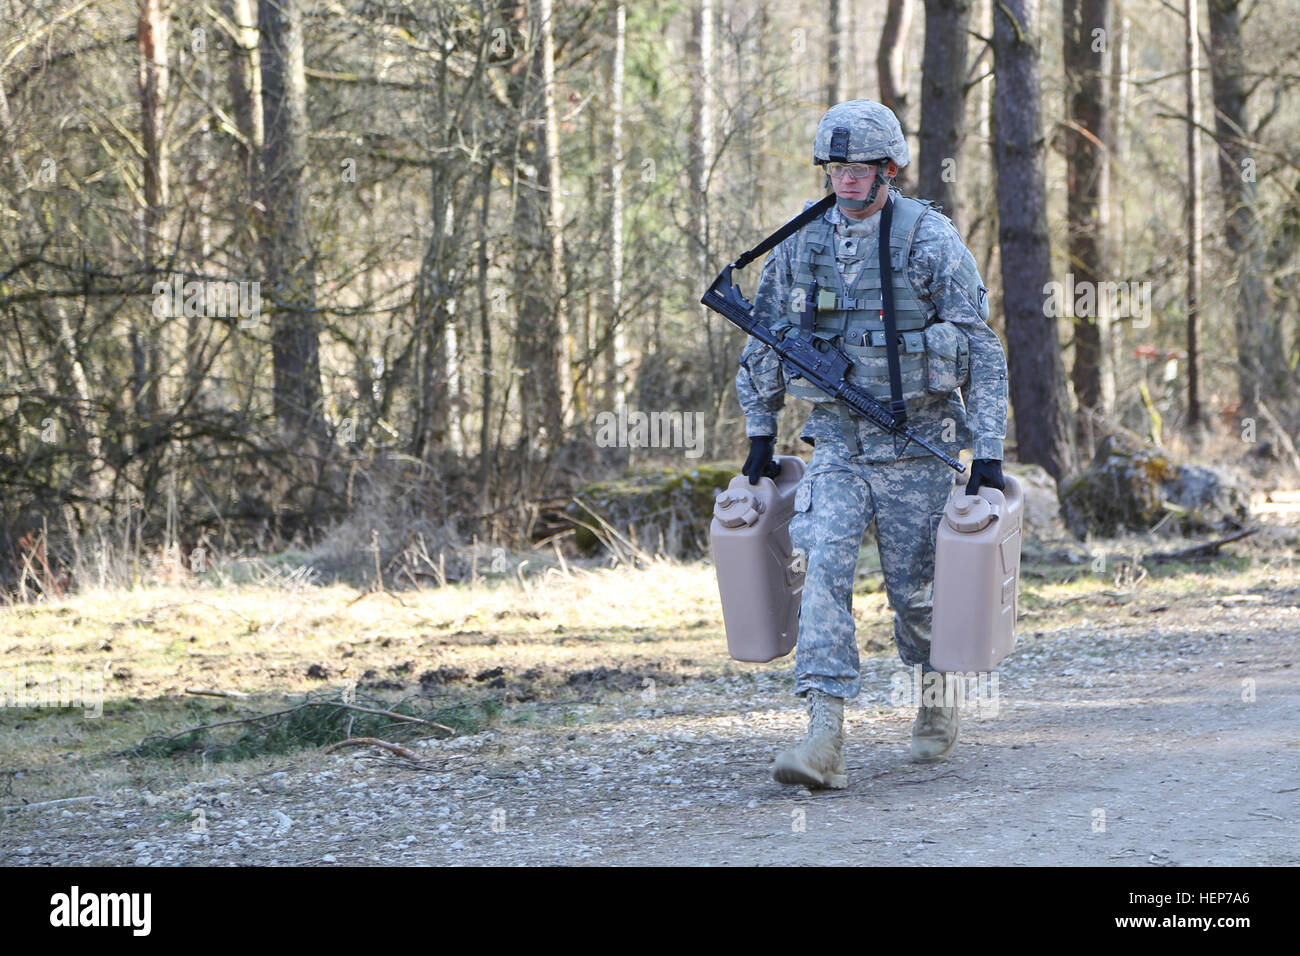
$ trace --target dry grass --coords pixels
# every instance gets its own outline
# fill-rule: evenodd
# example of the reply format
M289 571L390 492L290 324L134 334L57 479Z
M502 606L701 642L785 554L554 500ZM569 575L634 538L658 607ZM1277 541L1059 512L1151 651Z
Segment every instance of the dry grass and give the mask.
M266 568L262 584L210 585L197 581L137 588L94 588L57 602L17 605L0 610L0 665L6 678L39 685L61 676L81 685L102 679L102 718L86 717L81 708L9 707L0 712L0 804L51 798L145 779L157 787L196 771L128 758L86 763L84 758L127 750L147 737L282 706L296 695L374 686L394 700L419 688L420 674L448 667L464 672L464 679L426 689L449 700L504 696L474 676L497 667L509 675L542 671L530 684L536 697L579 696L565 684L566 676L601 666L633 672L683 669L691 674L728 667L714 579L700 569L657 562L649 571L556 568L529 579L527 565L513 575L479 579L478 584L384 594L338 585L319 587L303 584L307 576L290 567ZM250 695L245 701L187 695L189 688L229 690Z
M542 722L574 720L566 702L591 699L601 690L635 691L645 678L673 682L765 668L788 674L789 658L764 665L739 664L728 658L715 579L708 563L678 564L655 559L645 568L537 567L550 563L534 556L529 564L477 582L387 595L342 585L312 586L289 565L265 574L261 584L212 584L197 580L132 589L96 588L56 602L0 608L0 670L34 681L94 674L103 676L103 717L87 719L80 708L4 708L0 713L0 803L9 805L130 785L159 791L187 779L231 771L121 755L150 735L171 734L202 723L276 709L304 694L341 693L350 684L394 700L421 690L420 675L442 673L422 687L436 702L492 699L509 705L501 720ZM1125 575L1119 554L1139 544L1115 542L1103 573L1089 564L1029 563L1022 593L1023 629L1049 633L1097 607L1204 601L1266 587L1300 588L1294 551ZM890 619L872 549L865 549L855 609L860 643L868 651L890 651ZM219 689L251 695L237 700L188 695L187 688ZM281 756L245 762L248 772L288 760ZM333 759L303 752L296 762Z

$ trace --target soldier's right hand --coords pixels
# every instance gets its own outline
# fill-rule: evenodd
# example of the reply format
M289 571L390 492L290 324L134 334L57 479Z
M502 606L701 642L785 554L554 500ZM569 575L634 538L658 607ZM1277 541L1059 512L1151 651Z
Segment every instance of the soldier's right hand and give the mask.
M742 469L742 474L749 478L749 483L753 485L757 484L760 477L767 477L775 479L779 474L781 466L773 461L775 436L751 436L750 440L751 444L748 457Z

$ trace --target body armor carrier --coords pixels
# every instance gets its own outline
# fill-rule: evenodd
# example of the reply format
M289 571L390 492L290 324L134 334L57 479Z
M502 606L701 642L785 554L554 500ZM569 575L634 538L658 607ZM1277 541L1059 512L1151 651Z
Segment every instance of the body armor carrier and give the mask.
M821 338L840 348L853 362L848 379L887 400L890 388L878 252L866 249L855 281L847 289L836 261L836 234L834 226L821 216L802 230L794 266L796 326L789 333ZM938 378L927 373L927 342L932 352L942 338L948 364L953 364L957 342L927 333L927 327L937 322L934 305L921 299L910 283L907 266L911 245L920 221L934 203L896 195L889 241L896 327L903 399L909 402L937 390ZM788 393L816 403L835 402L834 398L801 380L787 375ZM962 338L959 332L942 322L955 337ZM963 383L952 380L944 391Z

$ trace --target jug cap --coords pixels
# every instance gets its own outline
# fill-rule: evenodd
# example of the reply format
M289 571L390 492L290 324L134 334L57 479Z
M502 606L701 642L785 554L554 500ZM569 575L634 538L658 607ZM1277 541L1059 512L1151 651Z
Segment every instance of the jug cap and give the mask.
M989 501L982 496L959 494L951 498L945 513L945 521L955 530L962 533L973 533L982 530L994 519L994 511Z
M716 496L714 516L724 528L738 528L754 525L765 508L762 500L743 491L739 492L729 489Z

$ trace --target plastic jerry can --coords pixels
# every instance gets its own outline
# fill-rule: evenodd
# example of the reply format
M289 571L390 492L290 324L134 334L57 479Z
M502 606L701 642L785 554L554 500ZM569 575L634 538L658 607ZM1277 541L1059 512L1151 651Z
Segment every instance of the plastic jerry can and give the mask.
M955 487L946 504L936 535L935 568L930 662L935 669L946 672L989 672L1014 648L1022 525L1023 499L1021 485L1015 477L1004 473L1005 491L981 486L978 496L965 495L963 485Z
M776 480L764 477L752 486L744 475L734 476L727 489L716 496L710 531L710 545L718 581L729 653L736 660L762 663L786 655L795 647L806 561L802 552L793 552L788 527L794 508L795 491L804 472L804 463L798 456L777 456L772 460L781 467Z

